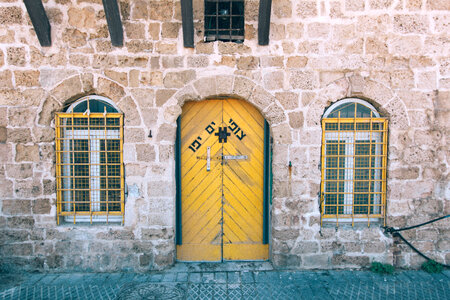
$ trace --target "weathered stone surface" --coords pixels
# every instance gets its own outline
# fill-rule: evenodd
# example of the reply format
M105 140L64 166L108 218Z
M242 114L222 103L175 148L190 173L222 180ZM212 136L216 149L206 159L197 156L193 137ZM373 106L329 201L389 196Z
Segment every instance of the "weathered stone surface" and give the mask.
M289 75L290 81L289 81L292 88L297 89L307 90L311 90L317 87L318 83L314 73L310 71L291 71Z
M156 156L156 154L154 146L146 144L138 144L136 145L136 149L137 157L138 161L147 162L151 162L155 160Z
M2 201L2 212L7 215L21 215L25 214L26 215L31 213L31 201L29 200L18 200L20 199L6 200L6 199Z
M14 73L15 81L17 86L28 86L26 87L34 86L38 86L39 84L40 71L15 71Z
M10 108L8 112L8 117L9 125L12 127L31 127L34 123L35 117L36 117L35 113L35 109L31 108Z
M0 73L0 87L3 88L12 88L12 72L8 70L5 71L1 72Z
M7 129L7 142L18 143L27 143L32 141L32 138L30 129L26 128L18 128L16 129Z
M38 122L41 125L45 125L49 126L53 120L55 112L59 110L61 106L59 102L54 98L52 97L48 97L43 104L41 112L39 113Z
M173 126L169 124L162 124L159 128L157 138L158 141L169 141L173 142L175 139L176 127Z
M131 97L127 97L118 103L119 110L120 109L124 114L124 124L127 126L134 126L139 125L141 124L141 120L139 112L135 103Z
M34 162L38 162L40 158L39 155L39 149L38 145L29 145L31 146L21 144L17 144L16 149L16 155L15 160L18 162L25 161Z
M302 112L291 112L293 113L289 113L289 123L292 128L299 128L303 127L303 123L304 119L303 114Z
M82 8L70 7L67 13L68 15L68 21L70 25L75 27L78 28L94 28L96 24L95 21L95 13L94 9L90 7L86 7Z
M50 199L48 199L42 198L44 199L37 199L32 202L32 208L33 214L49 214L51 210L51 203Z
M123 87L112 81L104 78L99 78L98 81L98 93L106 95L107 97L111 99L115 99L117 101L122 98L125 94Z
M33 173L33 168L31 163L23 163L19 164L8 164L6 168L6 172L8 176L8 177L20 179L28 178L32 177Z
M9 65L18 66L25 66L26 62L26 53L25 48L21 47L11 47L7 48L7 61Z
M70 47L75 48L82 47L86 45L87 43L87 34L76 29L68 28L67 28L63 34L63 41L67 43Z
M56 99L57 101L64 102L66 101L75 95L79 94L82 90L82 86L81 84L80 77L76 76L70 78L65 80L52 90L51 93L52 97Z
M195 79L197 73L193 70L186 70L188 71L172 72L168 72L164 78L164 86L167 88L180 88L185 86L186 84Z
M209 96L215 95L217 94L216 83L216 78L214 77L205 77L199 79L193 83L194 86L201 98L205 98Z

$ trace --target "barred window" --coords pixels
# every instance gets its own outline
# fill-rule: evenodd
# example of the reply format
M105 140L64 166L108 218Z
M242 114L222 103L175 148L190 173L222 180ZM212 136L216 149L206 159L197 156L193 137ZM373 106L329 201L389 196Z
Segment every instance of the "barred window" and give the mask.
M334 104L327 109L322 120L321 193L321 213L322 221L332 221L337 225L341 222L366 222L381 221L385 219L386 196L387 128L388 123L387 119L381 117L374 107L361 99L352 98L342 100Z
M66 111L56 114L56 145L57 209L58 225L62 216L64 221L73 222L123 222L124 210L123 130L123 116L109 99L98 96L87 96L73 103Z
M214 41L230 41L238 43L242 43L244 40L244 0L205 0L205 13L204 15L205 19L204 23L205 31L205 42Z

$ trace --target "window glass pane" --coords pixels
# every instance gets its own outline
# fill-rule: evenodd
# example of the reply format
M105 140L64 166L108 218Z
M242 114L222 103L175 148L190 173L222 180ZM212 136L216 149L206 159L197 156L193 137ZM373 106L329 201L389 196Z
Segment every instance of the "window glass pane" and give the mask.
M349 102L347 102L333 109L333 110L328 116L328 118L354 118L355 116L355 108L356 110L356 117L363 118L368 118L373 117L376 115L372 115L372 110L368 107L359 103Z
M345 144L335 140L327 140L326 142L325 181L325 213L330 214L343 213L344 196L345 188L345 183L343 180L345 177Z

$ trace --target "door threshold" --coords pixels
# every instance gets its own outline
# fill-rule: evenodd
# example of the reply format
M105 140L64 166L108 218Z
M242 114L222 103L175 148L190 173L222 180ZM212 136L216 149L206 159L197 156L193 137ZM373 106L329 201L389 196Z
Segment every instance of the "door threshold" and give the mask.
M224 271L222 272L233 271L263 271L274 270L272 263L269 261L226 261L222 262L178 262L171 268L166 271L179 272L217 272Z

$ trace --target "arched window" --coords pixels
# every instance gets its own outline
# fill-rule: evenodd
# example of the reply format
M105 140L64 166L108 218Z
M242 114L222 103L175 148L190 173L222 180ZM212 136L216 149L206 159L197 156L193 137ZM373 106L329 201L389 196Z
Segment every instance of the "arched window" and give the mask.
M321 168L322 179L321 186L321 211L322 221L341 222L363 222L379 221L385 218L386 194L387 136L387 119L381 117L374 107L367 102L357 98L350 98L336 102L327 109L322 120L322 145Z
M123 115L108 98L93 95L82 98L70 105L66 112L56 113L56 153L57 163L56 168L57 176L57 211L58 225L62 216L65 221L75 222L123 222L124 208L124 180L123 157Z

